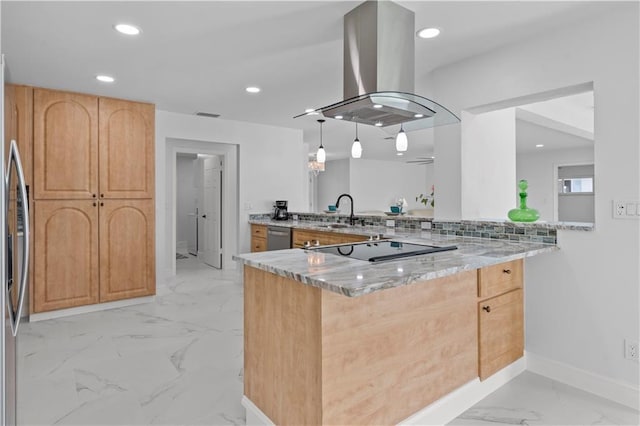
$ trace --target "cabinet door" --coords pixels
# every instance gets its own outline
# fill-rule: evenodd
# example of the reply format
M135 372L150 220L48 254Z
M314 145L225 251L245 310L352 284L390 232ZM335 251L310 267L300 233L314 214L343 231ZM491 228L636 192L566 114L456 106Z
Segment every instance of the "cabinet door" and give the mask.
M34 199L89 199L97 194L98 154L98 106L97 97L93 96L40 89L34 89L34 120L33 124L34 134L33 149Z
M522 288L478 303L479 327L479 374L481 381L523 356L524 345L523 294Z
M89 200L61 201L47 201L35 201L35 233L34 238L35 246L34 273L34 312L41 312L90 304L98 302L98 209L94 202Z
M4 93L5 101L5 145L5 159L7 159L11 140L16 140L21 158L26 183L30 188L32 184L32 162L33 108L33 88L25 86L6 84ZM15 195L15 188L11 188L12 194ZM12 182L17 182L14 175Z
M100 200L100 302L131 298L155 294L155 245L154 204L153 200Z
M154 191L154 134L155 110L154 105L139 103L107 98L100 98L99 102L100 120L100 193L102 198L120 199L129 198L152 198Z

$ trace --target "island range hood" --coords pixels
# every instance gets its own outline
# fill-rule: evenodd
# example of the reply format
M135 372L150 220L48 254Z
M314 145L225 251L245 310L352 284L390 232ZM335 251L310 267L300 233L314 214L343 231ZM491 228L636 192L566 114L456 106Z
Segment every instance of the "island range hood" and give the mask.
M344 16L344 71L343 82L344 100L318 109L312 112L308 111L295 117L296 118L315 113L319 113L326 117L382 127L402 124L405 130L413 130L460 122L459 118L438 103L418 95L414 94L415 54L415 18L413 12L391 1L368 0L361 4Z

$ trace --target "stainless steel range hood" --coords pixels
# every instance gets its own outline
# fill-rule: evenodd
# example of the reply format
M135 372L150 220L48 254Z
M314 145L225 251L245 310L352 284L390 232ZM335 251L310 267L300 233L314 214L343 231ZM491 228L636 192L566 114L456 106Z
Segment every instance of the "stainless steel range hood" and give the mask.
M458 117L437 103L414 93L415 47L415 20L413 12L391 1L368 0L359 5L344 17L344 71L343 82L344 100L313 111L328 117L384 127L402 124L407 131L447 124L459 123ZM295 118L310 114L306 112Z

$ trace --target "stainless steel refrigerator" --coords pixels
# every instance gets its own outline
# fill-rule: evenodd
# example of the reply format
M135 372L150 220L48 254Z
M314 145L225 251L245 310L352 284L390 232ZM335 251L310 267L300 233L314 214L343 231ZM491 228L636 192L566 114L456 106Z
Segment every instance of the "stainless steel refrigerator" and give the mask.
M0 152L0 225L0 260L0 283L4 283L3 291L0 291L0 305L4 312L0 319L0 424L10 426L16 425L17 399L17 338L27 289L29 256L29 213L28 190L25 181L17 143L14 139L8 143L4 139L5 131L4 78L5 62L4 55L0 55L0 137L2 142Z

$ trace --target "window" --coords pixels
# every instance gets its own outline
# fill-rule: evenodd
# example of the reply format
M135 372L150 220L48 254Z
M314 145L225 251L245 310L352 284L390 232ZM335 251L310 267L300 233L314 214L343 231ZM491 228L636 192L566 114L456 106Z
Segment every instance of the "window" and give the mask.
M558 190L560 194L579 193L593 193L593 177L586 177L582 178L578 178L558 179Z

